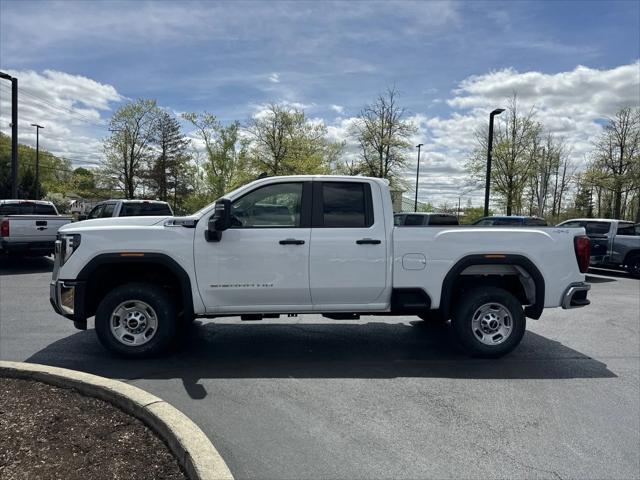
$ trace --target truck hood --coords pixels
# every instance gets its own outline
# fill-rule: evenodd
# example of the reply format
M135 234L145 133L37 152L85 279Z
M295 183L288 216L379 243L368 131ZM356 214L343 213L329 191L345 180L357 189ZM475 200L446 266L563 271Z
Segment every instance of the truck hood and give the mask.
M86 229L107 229L113 227L145 227L159 224L168 219L174 218L167 216L142 216L138 217L121 217L94 219L70 223L59 229L59 232L74 232Z

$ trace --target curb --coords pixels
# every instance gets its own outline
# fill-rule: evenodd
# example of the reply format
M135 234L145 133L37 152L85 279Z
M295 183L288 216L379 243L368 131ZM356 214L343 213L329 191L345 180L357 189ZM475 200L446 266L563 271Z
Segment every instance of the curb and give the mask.
M200 428L185 415L167 402L137 387L118 381L82 372L43 365L18 362L0 361L0 377L4 377L36 380L59 387L76 389L83 394L109 402L138 419L157 433L167 444L180 465L192 480L234 480L232 474L221 456Z

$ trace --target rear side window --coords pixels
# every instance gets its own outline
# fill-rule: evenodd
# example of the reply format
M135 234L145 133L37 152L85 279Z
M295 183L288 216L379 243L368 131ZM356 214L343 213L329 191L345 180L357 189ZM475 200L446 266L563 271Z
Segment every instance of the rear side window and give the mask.
M407 226L419 226L423 225L423 222L425 218L425 216L421 215L407 215L406 218L404 225Z
M322 182L321 199L321 222L323 227L346 228L362 228L371 226L373 223L373 215L371 205L371 195L369 185L361 182Z
M605 222L587 222L585 226L586 234L589 235L603 235L608 233L610 228L610 224Z
M404 220L405 216L403 215L395 215L394 218L394 225L396 226L400 226L404 224Z
M434 215L429 217L429 225L435 225L433 226L442 225L459 225L458 219L454 216L450 215Z
M123 203L120 213L120 216L155 216L172 215L171 211L168 204L146 202L136 202L132 203Z
M0 216L5 215L15 215L19 214L19 209L17 204L3 204L5 205L0 205Z
M619 224L617 230L617 235L634 236L640 236L640 224L635 225L633 224Z
M525 225L530 226L547 226L547 222L542 219L536 218L529 218L525 220Z
M503 218L498 218L494 220L493 225L500 226L515 226L522 225L523 223L522 219L518 218L502 217Z

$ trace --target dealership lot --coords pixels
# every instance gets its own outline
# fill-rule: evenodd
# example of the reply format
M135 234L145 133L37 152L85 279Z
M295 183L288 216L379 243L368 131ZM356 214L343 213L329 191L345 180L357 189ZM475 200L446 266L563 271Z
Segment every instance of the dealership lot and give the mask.
M311 315L271 321L242 322L237 319L198 321L182 349L165 359L134 361L113 358L100 347L92 329L77 332L69 321L53 313L48 301L48 284L52 265L49 259L11 261L0 259L0 359L26 361L70 368L124 380L164 398L189 415L210 437L237 478L637 478L640 471L640 318L640 282L620 273L598 270L589 275L592 305L582 310L547 310L540 321L529 321L524 343L512 354L500 360L476 360L465 357L451 341L448 326L425 325L414 317L365 317L359 321L334 321Z

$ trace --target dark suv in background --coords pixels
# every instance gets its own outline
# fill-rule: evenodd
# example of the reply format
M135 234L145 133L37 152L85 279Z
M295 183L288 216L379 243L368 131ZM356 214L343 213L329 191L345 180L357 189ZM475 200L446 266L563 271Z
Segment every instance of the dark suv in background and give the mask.
M547 222L543 218L524 216L493 216L489 217L484 217L472 223L472 225L483 226L533 226L538 227L543 226L547 226Z
M427 213L416 212L414 213L399 213L394 215L394 225L399 226L444 226L459 225L457 217L451 214Z

